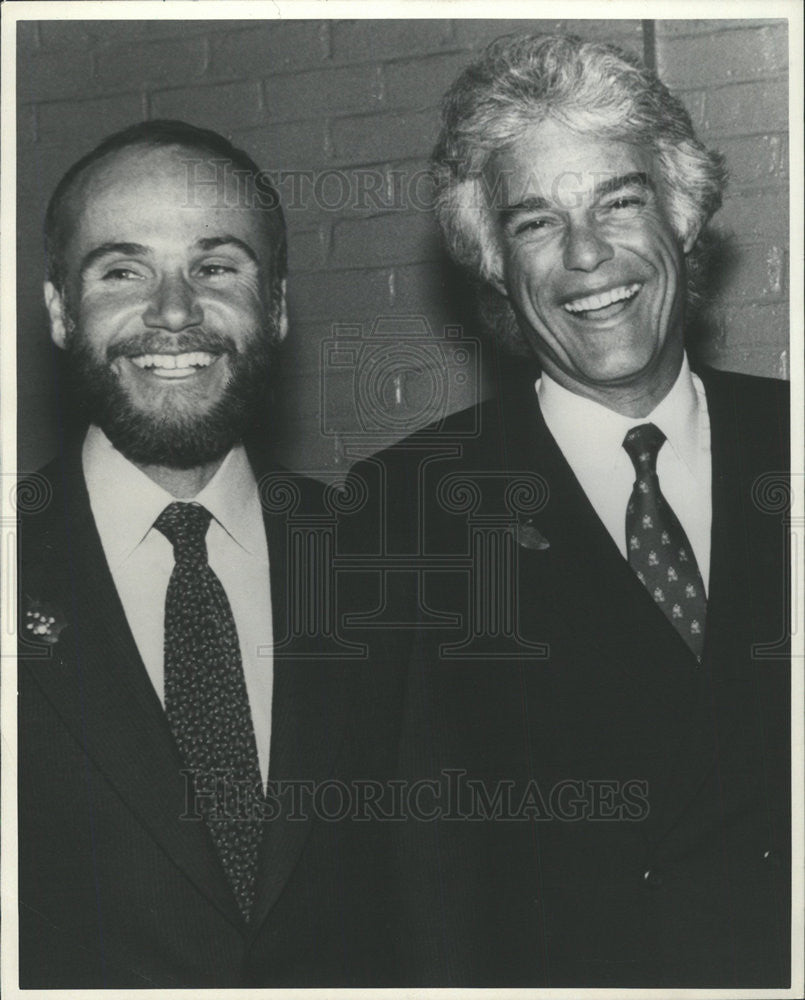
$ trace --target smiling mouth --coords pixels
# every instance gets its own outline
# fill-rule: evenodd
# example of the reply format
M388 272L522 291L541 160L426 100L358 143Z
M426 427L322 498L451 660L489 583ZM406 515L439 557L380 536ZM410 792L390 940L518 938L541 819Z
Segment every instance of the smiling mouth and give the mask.
M129 357L130 362L140 369L145 370L160 378L183 378L194 374L209 367L221 356L203 351L196 351L179 354L146 354Z
M603 292L583 297L573 299L563 305L564 310L576 317L585 318L606 318L624 309L638 294L642 286L639 282L613 288Z

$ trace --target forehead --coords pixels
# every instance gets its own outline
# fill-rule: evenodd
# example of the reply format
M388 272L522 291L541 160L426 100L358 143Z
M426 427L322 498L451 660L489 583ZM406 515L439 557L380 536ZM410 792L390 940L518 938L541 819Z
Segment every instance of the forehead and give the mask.
M492 158L487 169L488 188L494 191L499 202L505 207L527 199L541 198L550 203L564 203L569 195L575 205L580 197L589 196L607 180L641 173L658 183L654 158L650 151L637 145L574 130L554 120L547 119L529 127L510 145Z
M66 233L65 248L68 265L96 245L108 242L137 242L158 249L188 247L202 238L228 234L247 241L261 261L270 253L271 241L254 185L233 164L219 160L214 161L206 154L179 147L154 148L134 146L113 153L89 167L77 180L67 197L65 208Z

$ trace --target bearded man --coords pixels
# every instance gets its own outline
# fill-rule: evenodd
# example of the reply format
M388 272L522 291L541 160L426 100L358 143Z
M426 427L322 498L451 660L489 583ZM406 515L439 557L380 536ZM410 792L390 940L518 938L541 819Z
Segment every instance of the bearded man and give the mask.
M74 988L316 986L362 986L384 982L384 871L379 830L374 823L334 822L333 807L315 793L320 784L378 777L387 770L399 688L390 671L367 676L354 644L328 663L293 646L299 623L292 608L325 585L288 542L294 519L334 513L317 484L273 467L249 440L265 415L273 351L285 335L286 229L276 193L254 162L220 135L180 122L139 123L109 138L68 170L51 199L46 218L47 272L45 295L53 342L67 354L72 384L71 407L80 407L89 426L78 440L69 442L37 481L50 498L39 513L22 519L19 735L20 977L23 987Z

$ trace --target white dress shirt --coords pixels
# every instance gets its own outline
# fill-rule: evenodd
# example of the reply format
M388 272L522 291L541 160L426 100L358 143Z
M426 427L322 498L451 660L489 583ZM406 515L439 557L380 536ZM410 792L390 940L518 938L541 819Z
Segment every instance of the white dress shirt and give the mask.
M101 429L91 426L83 445L82 462L92 512L111 574L138 649L157 695L164 705L164 619L166 590L174 565L172 544L152 525L166 506L178 499L160 487L115 449ZM243 447L238 445L228 455L209 483L194 497L186 499L203 505L212 515L206 538L209 563L227 593L237 630L263 782L267 781L271 728L271 711L273 680L272 622L267 540L256 481Z
M545 374L536 382L536 390L546 424L599 517L626 559L625 514L635 478L634 466L621 443L629 429L651 421L662 431L667 439L659 451L657 469L661 490L683 527L693 548L705 588L709 589L710 545L712 514L710 425L704 389L700 379L692 373L685 357L677 379L669 393L650 414L643 418L627 417L566 389Z

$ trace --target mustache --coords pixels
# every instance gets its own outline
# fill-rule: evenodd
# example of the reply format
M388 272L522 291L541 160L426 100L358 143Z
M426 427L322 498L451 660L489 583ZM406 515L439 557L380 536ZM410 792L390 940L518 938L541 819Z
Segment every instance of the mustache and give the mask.
M107 361L111 362L119 357L130 357L148 354L190 353L200 351L212 354L237 353L236 345L230 337L201 329L188 329L175 334L166 335L164 331L156 331L126 338L109 345L106 351Z

